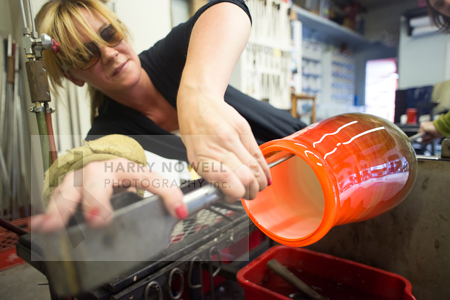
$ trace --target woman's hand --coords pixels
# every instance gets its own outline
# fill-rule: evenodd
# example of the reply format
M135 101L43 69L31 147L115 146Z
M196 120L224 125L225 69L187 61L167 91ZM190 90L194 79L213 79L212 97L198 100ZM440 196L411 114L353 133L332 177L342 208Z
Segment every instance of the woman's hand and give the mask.
M80 203L87 223L93 227L99 227L107 225L112 219L113 209L110 202L111 197L117 188L128 189L142 189L161 196L168 211L173 217L177 218L177 212L187 214L183 201L183 194L179 188L161 184L165 178L151 171L146 167L142 166L123 158L113 160L88 163L84 168L68 173L61 184L54 190L45 214L33 216L31 220L31 230L45 232L54 231L63 228L68 222Z
M190 39L186 63L182 76L177 98L177 106L179 126L183 141L187 149L189 162L199 175L216 185L227 195L227 201L232 202L239 198L252 199L270 183L270 172L267 164L257 144L247 121L241 116L234 109L224 102L224 95L233 70L248 41L251 27L250 20L246 13L235 4L224 2L212 6L201 15L194 25Z
M183 141L186 146L190 164L196 171L201 176L221 189L227 196L227 202L234 202L237 198L254 199L259 191L263 190L271 181L269 168L253 135L250 127L246 120L233 108L220 99L212 99L198 91L189 95L185 93L179 95L179 103L186 102L190 104L178 110L180 129Z
M431 121L427 121L429 122L421 122L420 124L419 133L424 132L425 132L425 134L422 138L422 143L429 143L435 139L443 137L437 130L433 122Z

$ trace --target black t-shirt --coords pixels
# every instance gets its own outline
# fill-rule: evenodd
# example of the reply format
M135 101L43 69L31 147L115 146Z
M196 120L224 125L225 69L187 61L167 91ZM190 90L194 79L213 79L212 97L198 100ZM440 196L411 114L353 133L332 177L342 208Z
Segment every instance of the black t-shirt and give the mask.
M186 148L179 137L161 128L150 119L140 112L119 103L105 96L104 104L99 108L99 114L95 119L86 139L90 140L110 134L121 134L131 136L139 142L144 149L166 158L187 161ZM248 9L244 2L240 0L219 0L210 2L198 10L188 21L177 26L163 39L159 41L152 47L139 55L142 67L149 76L155 87L172 106L176 108L176 99L183 69L185 65L191 32L196 21L205 10L218 3L225 2L234 3L243 9L251 19ZM287 112L275 108L267 103L259 101L242 93L229 85L224 96L225 101L234 108L246 119L250 126L258 144L287 136L305 127L305 124L294 118Z

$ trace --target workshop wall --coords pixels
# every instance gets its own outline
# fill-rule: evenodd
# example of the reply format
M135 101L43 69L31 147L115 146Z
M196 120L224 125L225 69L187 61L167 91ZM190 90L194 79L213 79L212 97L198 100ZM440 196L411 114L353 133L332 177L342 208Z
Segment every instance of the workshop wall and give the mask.
M131 1L127 0L114 0L112 2L115 12L128 27L132 33L134 40L134 47L137 53L139 53L150 48L155 43L167 35L172 27L171 26L171 0L135 0Z
M230 79L230 85L257 99L267 101L272 105L280 109L291 109L290 96L290 84L291 72L290 68L291 42L291 36L290 19L288 13L289 5L283 1L275 0L266 1L267 3L261 0L248 0L247 4L252 17L252 26L249 40Z
M404 89L421 86L433 85L441 81L450 79L448 72L450 60L447 60L450 40L450 36L439 32L420 36L412 37L407 35L407 22L405 18L402 18L400 32L400 40L398 57L399 59L398 65L399 79L399 89Z
M12 32L12 24L11 20L9 16L10 10L9 2L7 1L0 1L0 34L2 38L3 39L7 34ZM3 60L0 60L0 64L1 70L5 70L5 65ZM0 53L1 57L4 57L4 51L3 47L0 47ZM3 72L0 72L0 82L3 82L4 74Z
M380 40L388 44L397 46L398 44L400 28L400 16L406 11L417 7L417 0L404 0L400 2L396 1L392 1L379 1L372 6L368 7L368 13L364 14L365 26L365 37L369 40Z
M12 34L13 39L17 42L21 43L23 22L22 21L20 6L20 2L16 0L11 0L5 1L0 1L0 31L2 38L7 34ZM36 195L40 195L42 190L43 174L37 170L42 163L42 159L40 149L32 149L31 154L28 158L31 162L31 170L29 170L29 177L37 179L31 183L31 191L35 191ZM28 117L29 131L31 135L37 135L38 133L35 114L27 113L25 117ZM25 70L25 65L26 59L25 54L22 48L19 48L20 63L19 68L21 70ZM23 94L26 99L27 106L31 106L31 100L27 84L24 84ZM22 76L20 79L23 84L27 82L26 72L21 71ZM0 72L0 77L3 81L3 72ZM32 1L34 6L37 1ZM41 166L39 170L43 170Z

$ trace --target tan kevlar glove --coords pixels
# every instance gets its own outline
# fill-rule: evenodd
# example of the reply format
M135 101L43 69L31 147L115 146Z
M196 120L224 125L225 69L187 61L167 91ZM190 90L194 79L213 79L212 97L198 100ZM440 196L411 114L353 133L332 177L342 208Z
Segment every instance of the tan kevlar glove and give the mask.
M43 198L45 205L47 205L54 190L63 180L66 174L82 168L90 162L99 161L104 161L123 157L131 161L145 166L147 162L144 150L138 142L132 138L121 135L109 135L93 141L84 141L84 146L70 150L69 149L67 154L60 156L51 166L45 174ZM144 190L136 190L138 195L143 196Z

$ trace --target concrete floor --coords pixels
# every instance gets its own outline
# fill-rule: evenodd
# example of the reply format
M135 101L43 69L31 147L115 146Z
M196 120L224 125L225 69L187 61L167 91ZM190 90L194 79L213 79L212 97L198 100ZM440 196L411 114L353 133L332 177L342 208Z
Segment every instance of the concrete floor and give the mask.
M37 300L51 300L46 277L31 266L25 263L5 270L0 271L0 300L26 300L30 299Z

